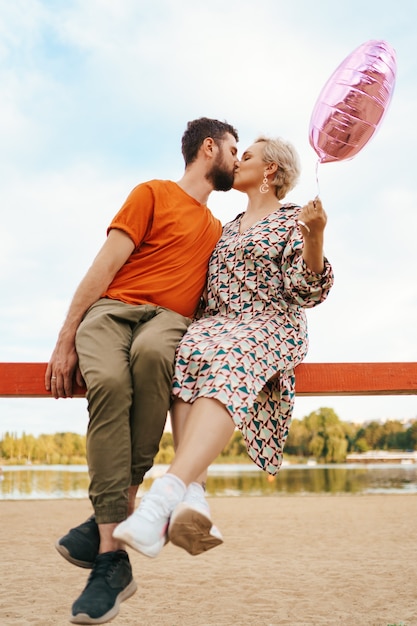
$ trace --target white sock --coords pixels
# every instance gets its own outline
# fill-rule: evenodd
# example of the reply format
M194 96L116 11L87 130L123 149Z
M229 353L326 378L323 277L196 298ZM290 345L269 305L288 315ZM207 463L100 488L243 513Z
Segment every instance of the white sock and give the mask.
M196 497L203 498L205 497L205 491L203 487L200 483L196 482L193 482L188 485L187 490L187 495L194 494Z
M165 475L160 478L161 483L168 492L170 497L178 500L178 502L182 501L186 491L186 486L184 482L180 478L175 475L170 473L166 473Z

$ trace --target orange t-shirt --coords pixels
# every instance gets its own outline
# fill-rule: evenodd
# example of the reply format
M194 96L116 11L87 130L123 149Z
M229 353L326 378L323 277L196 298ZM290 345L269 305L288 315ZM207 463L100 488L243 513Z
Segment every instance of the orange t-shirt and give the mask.
M222 229L221 222L214 217L208 208L187 194L173 181L152 180L141 184L134 188L108 228L108 233L112 228L120 229L130 236L135 245L135 249L124 265L119 270L103 296L131 304L151 304L168 308L187 317L193 317L206 282L208 263L211 253L221 234Z

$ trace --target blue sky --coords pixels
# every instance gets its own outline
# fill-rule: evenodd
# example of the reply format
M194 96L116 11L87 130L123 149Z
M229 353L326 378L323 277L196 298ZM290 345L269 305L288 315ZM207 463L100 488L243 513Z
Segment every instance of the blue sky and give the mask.
M303 204L319 191L328 214L325 251L335 267L336 282L327 302L308 314L310 333L309 361L416 361L417 261L417 186L415 170L417 91L417 8L412 0L402 0L401 11L389 2L354 0L344 6L325 0L256 0L142 0L13 0L0 0L0 292L0 357L2 361L48 361L74 291L105 238L106 226L134 185L150 178L178 179L184 171L179 141L188 120L205 115L227 120L239 128L241 152L261 133L285 137L298 148L303 168L300 183L287 199ZM397 81L391 105L377 133L353 160L320 165L316 182L317 156L307 140L311 113L321 88L342 60L359 45L371 39L386 40L397 52ZM0 431L32 432L85 431L87 420L85 400L0 400ZM413 397L330 398L296 398L295 417L301 417L322 406L332 406L341 419L359 421L381 418L411 419L417 417L417 399ZM209 205L224 223L245 208L245 196L233 191L212 194Z

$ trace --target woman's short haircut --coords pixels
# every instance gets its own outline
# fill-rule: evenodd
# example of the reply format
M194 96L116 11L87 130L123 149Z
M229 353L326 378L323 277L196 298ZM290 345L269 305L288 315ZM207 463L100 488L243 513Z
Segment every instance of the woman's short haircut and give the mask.
M274 178L268 182L275 187L275 194L278 200L282 200L287 194L292 189L296 186L300 175L300 162L298 154L292 144L280 138L270 138L263 136L259 136L254 143L264 142L263 159L265 163L276 163L278 166Z

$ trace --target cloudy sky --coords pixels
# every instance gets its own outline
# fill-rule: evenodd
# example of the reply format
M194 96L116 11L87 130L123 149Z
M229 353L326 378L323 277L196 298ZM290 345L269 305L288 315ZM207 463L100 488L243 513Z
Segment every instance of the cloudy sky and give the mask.
M417 263L417 182L415 161L417 100L417 7L413 0L401 0L401 12L386 0L352 0L344 6L329 0L209 0L0 0L0 291L0 357L2 361L48 361L74 291L104 240L107 225L135 184L150 178L178 179L184 171L179 142L187 121L204 115L232 122L239 130L241 152L261 133L282 136L296 144L304 168L300 183L288 198L302 205L319 191L328 214L325 250L335 269L336 282L328 301L309 313L310 341L309 361L412 361L416 359ZM397 51L397 81L391 104L375 136L353 160L318 165L316 180L317 156L307 140L311 114L321 88L344 58L360 45L371 39L387 41ZM0 434L6 431L38 433L66 430L84 433L87 421L85 400L0 400ZM327 398L297 398L295 416L299 418L322 406L332 407L342 420L408 419L417 417L417 397ZM210 207L224 223L245 208L245 196L235 192L211 194Z

